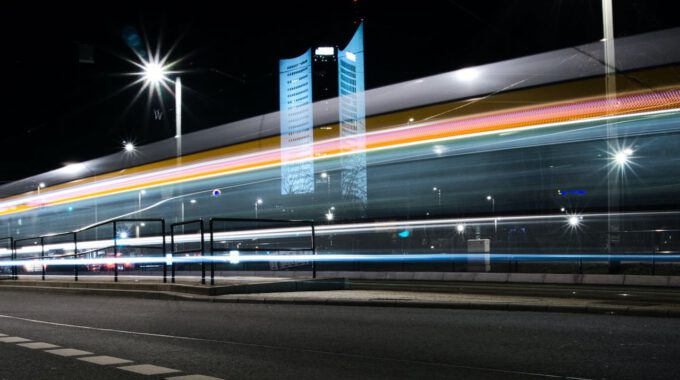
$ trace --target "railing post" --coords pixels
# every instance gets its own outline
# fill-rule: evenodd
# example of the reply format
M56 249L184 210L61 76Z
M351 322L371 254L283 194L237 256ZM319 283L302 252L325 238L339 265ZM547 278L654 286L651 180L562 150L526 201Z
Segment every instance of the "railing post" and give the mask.
M210 254L211 258L210 269L210 285L214 285L215 284L214 277L215 266L214 257L214 231L213 233L214 225L214 221L212 218L209 223L210 233Z
M114 282L118 282L118 265L117 260L118 254L117 233L117 222L113 220L113 237L114 261Z
M163 271L163 283L167 283L167 268L166 257L167 251L166 246L166 242L165 233L166 235L165 227L165 223L164 219L161 219L162 239L162 251L163 259L162 263ZM171 248L174 249L174 246Z
M77 260L78 258L77 239L77 233L75 232L73 232L74 252L74 259ZM78 281L78 265L76 264L74 264L74 281Z
M200 219L200 243L201 265L201 284L205 285L206 283L206 274L204 258L205 251L204 242L204 224L203 219Z
M17 258L16 245L16 241L12 238L10 243L11 245L11 253L12 261L16 262L14 263L12 267L13 278L14 280L18 280L18 267L16 264Z
M316 271L316 257L315 259L316 253L316 246L315 229L314 222L311 222L312 243L312 254L313 258L312 263L312 278L315 279L317 274Z
M44 259L45 261L44 242L44 241L43 237L40 237L41 251L41 263L42 275L42 279L44 282L46 275L46 271L45 264Z
M174 228L171 224L171 247L170 251L171 259L171 283L175 283L175 275L176 271L174 259L175 246L174 241Z

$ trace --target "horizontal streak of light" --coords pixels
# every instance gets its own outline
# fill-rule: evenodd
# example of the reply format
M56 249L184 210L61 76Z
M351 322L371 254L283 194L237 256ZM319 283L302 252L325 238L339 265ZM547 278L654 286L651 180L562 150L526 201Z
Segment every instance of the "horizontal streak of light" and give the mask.
M417 124L367 133L360 137L365 140L366 148L359 151L346 151L342 149L342 141L358 139L356 136L326 140L314 144L315 157L309 160L324 159L363 152L367 152L490 134L520 130L551 127L561 125L601 120L610 120L620 117L640 116L677 111L680 104L680 91L675 88L653 92L620 95L614 105L605 98L581 100L474 116ZM43 206L51 206L147 188L180 183L274 167L281 165L281 148L266 151L216 159L178 167L174 167L82 185L54 191L45 190L39 196L13 197L0 203L0 215L17 213Z
M122 257L51 260L46 259L38 260L10 260L0 261L0 267L23 266L38 268L42 266L104 265L111 264L154 264L163 263L167 265L176 264L215 263L271 262L323 262L327 263L340 262L426 262L449 261L503 261L578 262L619 261L662 262L680 262L680 255L659 255L639 253L633 254L617 254L611 255L595 253L569 254L554 253L538 254L518 253L514 254L494 253L483 254L479 253L429 253L427 254L333 254L313 255L309 254L277 255L265 254L251 255L180 256L171 257L165 256Z
M474 225L483 225L490 226L495 224L500 228L505 223L530 222L551 222L567 225L571 215L559 214L537 215L506 217L491 217L432 219L388 222L359 223L315 226L315 236L337 235L351 233L365 233L391 231L399 229L454 228L462 224L466 229ZM299 238L304 237L311 238L311 227L273 227L264 229L256 229L228 232L214 232L214 244L219 245L220 241L251 240L267 238ZM668 216L680 216L680 212L657 212L605 213L579 214L580 224L584 225L597 221L606 221L608 214L613 217ZM163 244L162 235L136 238L118 238L115 242L119 248L136 248ZM77 246L79 250L96 250L114 246L114 240L110 238L98 240L78 241ZM45 244L44 248L45 252L60 250L72 253L75 247L73 241L63 243ZM175 235L175 244L192 243L200 242L200 233ZM42 247L38 244L31 244L17 249L17 255L41 253ZM9 256L10 250L4 247L0 252L0 256ZM204 240L208 245L210 241L210 233L204 233ZM170 245L170 239L166 236L166 245Z

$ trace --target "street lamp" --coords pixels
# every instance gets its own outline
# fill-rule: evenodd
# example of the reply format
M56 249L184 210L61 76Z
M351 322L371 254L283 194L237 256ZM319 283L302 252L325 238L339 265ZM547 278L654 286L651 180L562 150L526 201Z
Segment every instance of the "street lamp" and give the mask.
M438 206L441 207L442 191L442 189L437 187L433 187L432 191L437 193L438 201Z
M255 218L258 219L258 209L259 205L263 204L263 199L258 197L255 202L254 204L255 210Z
M487 195L486 198L486 200L491 202L492 207L491 212L492 210L492 217L494 217L494 236L497 235L497 220L495 217L495 198L491 195Z
M123 141L123 146L125 151L129 153L134 152L136 148L134 144L135 143Z
M320 174L320 178L324 179L326 181L327 185L327 201L329 204L331 200L330 195L330 189L331 191L330 184L331 176L327 172L323 172Z
M486 200L491 202L492 208L492 216L496 215L495 214L495 200L491 195L487 195L486 198Z
M141 74L145 83L150 89L160 93L161 84L170 91L171 91L165 82L172 82L167 76L172 72L168 71L169 65L167 66L156 58L153 58L141 66L143 70ZM181 128L182 89L181 78L177 76L174 82L175 89L174 93L175 101L175 118L176 130L175 137L177 141L176 153L178 158L181 157L181 137L182 133Z
M142 211L141 210L141 200L142 196L146 194L146 190L140 190L138 194L138 210Z

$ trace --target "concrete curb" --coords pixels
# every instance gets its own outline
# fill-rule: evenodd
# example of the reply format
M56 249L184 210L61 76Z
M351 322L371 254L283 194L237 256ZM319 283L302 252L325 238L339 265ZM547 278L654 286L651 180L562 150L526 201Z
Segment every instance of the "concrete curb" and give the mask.
M120 297L127 297L147 299L204 302L254 304L285 305L310 305L333 306L374 307L414 308L431 309L451 309L503 311L578 313L636 316L680 318L680 306L676 308L662 307L647 307L616 305L575 305L567 303L561 304L544 304L513 302L455 302L404 300L378 300L288 297L254 297L232 296L227 298L162 291L76 288L72 287L49 287L6 285L0 288L24 291L34 291Z
M275 293L282 292L340 290L346 289L347 283L346 279L332 278L308 280L293 279L282 281L241 283L211 286L176 283L142 283L120 282L87 282L57 281L43 282L39 281L15 280L8 282L0 282L0 287L35 287L43 289L56 288L90 290L126 291L166 292L207 296L214 296L232 294Z

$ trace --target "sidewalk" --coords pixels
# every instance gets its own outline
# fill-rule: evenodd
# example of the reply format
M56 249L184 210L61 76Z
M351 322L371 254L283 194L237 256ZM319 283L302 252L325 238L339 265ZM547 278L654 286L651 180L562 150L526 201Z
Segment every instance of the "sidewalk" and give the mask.
M469 283L434 281L366 281L338 279L301 280L241 277L233 280L233 286L225 286L226 281L220 281L223 285L212 287L203 285L123 282L119 283L87 281L70 281L10 280L0 281L0 295L3 290L16 290L50 292L66 292L86 295L134 297L138 298L214 302L307 305L433 308L520 311L587 313L665 317L680 317L680 289L644 287L489 283Z
M615 302L610 300L600 300L575 298L515 296L507 295L453 294L405 291L365 290L340 290L338 291L307 291L291 293L277 293L216 296L213 302L263 303L276 304L297 304L320 305L433 308L489 310L588 313L665 317L680 317L680 303Z

